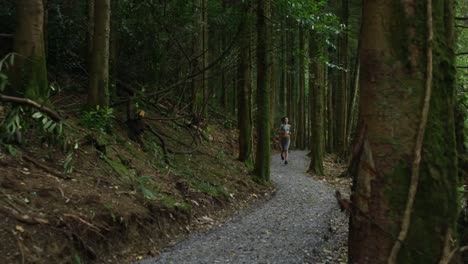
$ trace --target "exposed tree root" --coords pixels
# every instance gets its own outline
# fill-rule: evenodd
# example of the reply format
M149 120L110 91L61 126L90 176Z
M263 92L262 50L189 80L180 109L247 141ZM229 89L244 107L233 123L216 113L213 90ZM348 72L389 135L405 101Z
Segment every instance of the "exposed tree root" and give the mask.
M24 153L22 153L22 158L27 161L33 164L37 167L57 177L64 179L70 179L70 177L61 173L54 169L38 161L34 158Z
M48 220L44 218L32 215L24 214L12 208L6 206L0 205L0 213L2 213L14 219L27 224L49 224L49 220Z

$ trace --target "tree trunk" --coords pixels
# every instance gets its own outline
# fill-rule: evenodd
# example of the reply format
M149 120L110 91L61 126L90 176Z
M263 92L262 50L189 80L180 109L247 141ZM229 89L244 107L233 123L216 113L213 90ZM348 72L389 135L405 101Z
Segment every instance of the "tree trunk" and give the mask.
M48 0L43 0L44 17L43 20L43 32L44 50L44 54L47 59L48 57L48 32L47 28L48 24L49 14L48 10L49 8Z
M270 112L270 120L271 126L274 126L275 122L274 118L275 118L276 105L277 101L276 99L277 91L277 77L276 70L277 66L276 59L276 53L274 49L271 49L270 52L271 63L270 70L270 97L271 95L270 104L271 107ZM274 43L273 34L273 27L270 27L270 33L272 36L272 43Z
M270 127L270 87L269 83L271 71L270 70L270 62L271 38L269 27L271 11L271 0L257 0L257 32L258 36L257 45L257 105L258 109L257 118L257 132L258 140L256 152L255 169L256 179L261 182L269 182L270 178L270 164L271 160L270 153Z
M192 112L200 116L204 116L204 102L207 84L207 73L205 70L208 56L207 43L207 32L206 9L206 0L193 0L193 32L192 45L193 59L192 71L199 74L192 79L192 97L191 102L192 108Z
M329 67L327 74L327 144L328 142L327 147L329 153L333 153L335 149L334 146L334 124L333 91L333 70Z
M347 34L348 28L338 36L338 58L339 66L342 67L337 78L338 84L335 89L337 98L336 110L336 131L335 135L336 139L336 150L340 155L343 154L347 145L347 129L348 87L347 77L348 75L348 32ZM341 23L346 26L348 25L348 0L342 0L340 9L341 17Z
M250 7L245 19L245 25L241 32L239 50L238 81L237 83L238 87L238 116L239 138L239 161L251 163L252 161L252 151L253 147L252 128L253 123L252 119L251 98L251 71L250 58L251 36Z
M319 57L319 54L323 53L323 45L320 38L315 34L310 36L309 47L309 55L311 62L309 70L310 70L309 87L312 97L311 117L313 126L312 125L311 150L311 161L309 167L309 171L317 175L323 175L324 173L323 165L324 147L324 99L325 89L324 66Z
M119 75L118 68L119 50L120 38L120 34L119 29L121 25L120 19L120 15L114 11L113 11L111 15L110 30L109 64L110 82L109 88L110 98L112 99L116 98L117 94L116 85L117 78ZM111 10L119 10L119 1L111 1Z
M110 27L110 0L100 0L95 2L94 11L94 28L93 43L92 62L90 74L90 84L88 94L88 106L93 109L97 106L104 107L108 107L109 103L109 90L108 86L109 78L109 49Z
M11 74L11 83L14 90L12 94L18 94L43 104L47 100L49 92L47 77L46 60L44 48L44 38L43 34L44 18L44 9L42 0L16 0L17 16L17 20L16 31L14 37L14 51L17 55L14 59L14 65Z
M288 43L289 45L288 50L289 54L288 71L288 81L287 98L288 110L286 116L288 116L290 121L289 121L292 127L292 133L290 145L292 148L297 147L295 143L297 138L297 122L296 115L297 111L296 92L296 80L298 79L296 73L297 72L296 67L296 34L295 30L291 30L288 37L289 37ZM289 24L292 28L294 21L290 21Z
M284 116L285 112L287 111L286 108L287 102L286 104L287 86L287 63L286 40L285 42L286 37L286 33L281 33L281 40L280 44L281 48L281 55L279 67L281 72L280 73L280 78L279 105L280 109L279 109L282 116Z
M349 263L386 263L390 255L397 257L387 263L439 263L456 246L455 225L458 210L457 193L457 157L454 128L454 93L455 71L453 1L434 0L430 1L380 2L365 0L363 4L363 26L362 33L360 87L361 94L358 136L354 149L353 168L351 172L354 178L349 240ZM434 36L432 42L431 31Z
M88 0L87 3L88 24L87 37L87 59L86 57L87 67L90 75L91 75L92 63L93 59L93 48L94 42L93 38L94 34L94 4L94 0Z
M303 150L305 149L305 134L306 130L305 125L305 58L304 60L305 52L304 54L305 48L305 43L306 35L302 26L299 31L299 46L300 52L298 66L298 92L297 117L297 122L296 143L296 147Z

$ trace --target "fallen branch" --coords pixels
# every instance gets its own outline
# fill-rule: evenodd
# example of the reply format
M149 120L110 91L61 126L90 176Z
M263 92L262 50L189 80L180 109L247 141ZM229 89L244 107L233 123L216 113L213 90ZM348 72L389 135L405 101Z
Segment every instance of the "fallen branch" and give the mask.
M47 219L35 216L31 216L26 214L22 214L16 210L12 208L6 206L0 205L0 213L2 213L12 218L24 223L29 224L49 224L49 222Z
M57 122L61 120L62 120L61 116L55 111L49 108L30 99L10 96L0 94L0 101L2 101L14 103L31 106L44 112L49 115L52 119L53 120Z
M100 229L101 231L101 228L107 231L110 229L103 227L100 228L95 225L94 225L78 216L71 214L64 214L63 216L67 217L72 218L90 227L90 229L91 229L97 233L102 235Z

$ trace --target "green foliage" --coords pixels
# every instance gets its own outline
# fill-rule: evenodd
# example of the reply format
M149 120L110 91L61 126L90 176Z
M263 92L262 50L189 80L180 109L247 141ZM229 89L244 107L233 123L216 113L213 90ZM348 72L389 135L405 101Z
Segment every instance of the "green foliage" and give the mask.
M111 126L111 122L114 117L112 108L103 108L98 105L95 110L92 110L83 112L80 118L80 123L86 127L90 129L94 129L105 132L108 132Z
M58 123L54 121L42 113L40 112L36 112L31 116L35 119L41 120L43 131L47 133L54 133L58 136L62 136L63 132L63 125L62 123Z
M0 92L3 92L5 89L6 85L10 84L9 83L8 79L7 72L10 66L14 64L15 56L16 55L12 53L8 53L4 58L0 60Z
M217 156L215 156L218 163L222 164L226 162L227 155L226 154L223 150L219 150L216 155Z
M143 196L144 198L152 200L156 199L159 195L156 184L153 179L149 176L140 176L134 179L134 181L135 189L140 192Z
M10 144L3 144L3 146L11 156L16 157L20 157L21 155L20 149L19 151L15 146L14 146Z
M73 168L72 163L74 151L69 151L67 154L63 164L64 172L67 174L71 174L73 172Z
M24 119L21 117L24 115L24 111L22 107L13 107L8 113L6 117L1 124L1 130L2 138L6 140L7 141L12 141L21 133L24 126Z
M81 264L82 262L80 256L77 254L75 254L73 259L75 264Z

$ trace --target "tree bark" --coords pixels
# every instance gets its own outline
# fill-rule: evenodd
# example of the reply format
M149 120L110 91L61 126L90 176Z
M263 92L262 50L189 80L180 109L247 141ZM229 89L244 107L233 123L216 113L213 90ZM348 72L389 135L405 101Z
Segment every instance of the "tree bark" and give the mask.
M297 116L297 123L296 142L296 147L297 147L303 150L306 148L305 143L305 135L306 131L305 124L305 67L305 58L304 60L305 52L305 48L306 34L301 26L299 33L299 48L301 52L299 56L298 69L298 93Z
M348 83L347 79L348 75L348 29L346 28L338 37L338 59L339 65L342 69L340 71L337 79L338 83L335 90L337 98L336 110L336 131L335 135L336 139L336 150L340 155L344 152L347 145L347 131L348 97ZM348 25L348 17L349 13L348 6L348 0L342 0L340 8L341 18L341 23L346 26Z
M87 13L88 17L87 22L88 22L87 33L87 59L86 57L87 66L90 76L91 74L92 65L93 57L93 51L94 39L93 41L94 33L94 4L94 0L88 0L87 3Z
M111 100L115 99L117 95L116 84L119 73L118 65L119 61L120 37L120 33L119 29L121 25L121 20L120 15L116 11L120 9L119 7L120 1L111 1L111 10L114 10L111 15L110 30L110 35L109 58L109 73L110 77L109 92Z
M311 62L309 70L310 71L309 88L312 96L311 119L312 123L311 150L311 161L309 167L309 171L317 175L323 175L324 173L323 165L324 145L324 100L325 89L324 66L319 57L322 52L323 54L323 46L320 39L317 34L312 34L309 43L309 55Z
M47 78L46 60L44 46L44 8L42 0L16 0L17 16L17 20L16 31L14 37L14 52L19 55L14 57L14 64L10 78L13 89L12 94L21 95L42 104L47 100L49 94L49 90Z
M253 159L252 155L253 143L252 133L253 125L251 103L251 95L252 91L251 84L251 70L250 59L251 37L250 8L248 8L245 18L245 25L241 32L239 50L238 81L237 80L238 89L238 116L239 138L239 161L252 163Z
M335 149L334 146L334 124L333 91L333 70L329 67L327 74L327 148L329 153L333 153Z
M360 87L361 99L358 131L363 137L355 146L354 168L351 172L354 180L352 194L352 212L350 222L349 247L349 262L354 263L387 263L391 251L396 243L401 243L401 249L397 252L395 260L388 263L437 263L456 246L455 227L458 211L456 146L454 120L455 71L453 1L434 0L432 16L427 14L427 5L426 1L380 2L365 0L363 4L363 29L362 33ZM408 193L416 194L408 219L403 219L408 203ZM427 83L432 89L426 124L424 130L425 112L421 110L428 102ZM428 36L428 27L425 22L432 18L434 38L432 46ZM410 225L406 236L396 241L404 225ZM415 139L424 136L420 150ZM414 186L414 171L418 172L419 178ZM428 58L434 54L433 62ZM435 74L430 82L431 72Z
M270 165L271 161L270 152L271 147L270 144L270 108L270 87L269 83L271 71L270 70L270 63L271 37L269 29L268 30L271 16L271 0L257 0L257 32L258 36L257 45L257 103L258 110L257 115L257 133L258 141L256 150L255 169L256 180L260 182L270 182Z
M192 45L193 59L192 72L202 72L192 79L192 99L191 97L192 112L200 116L204 116L205 114L204 107L205 95L207 88L207 71L203 70L207 67L208 52L207 47L207 20L206 0L193 0L193 30Z
M95 2L94 11L94 25L93 44L92 61L90 75L90 82L88 94L88 106L93 109L98 106L103 107L109 107L109 48L110 30L110 14L111 10L110 0L100 0Z

